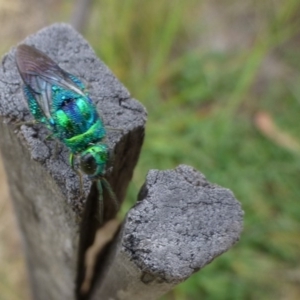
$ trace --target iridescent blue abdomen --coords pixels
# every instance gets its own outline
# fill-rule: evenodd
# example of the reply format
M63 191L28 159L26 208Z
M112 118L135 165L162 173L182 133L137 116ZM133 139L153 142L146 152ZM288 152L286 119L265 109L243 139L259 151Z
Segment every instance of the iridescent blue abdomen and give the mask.
M52 131L55 137L56 137L60 140L75 154L86 149L88 145L96 144L105 137L106 133L105 128L94 105L88 95L81 95L69 90L65 90L64 88L53 86L52 91L53 101L51 115L51 121Z

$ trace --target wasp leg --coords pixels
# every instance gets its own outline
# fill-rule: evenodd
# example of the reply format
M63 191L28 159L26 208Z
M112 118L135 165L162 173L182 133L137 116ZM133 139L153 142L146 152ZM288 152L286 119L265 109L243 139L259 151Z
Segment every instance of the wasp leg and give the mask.
M28 125L32 126L38 123L36 120L31 120L29 121L23 121L15 122L14 125L16 128L17 129L21 129L19 128L23 125Z
M99 204L98 202L99 208L99 213L97 218L101 226L103 224L104 214L104 209L103 194L102 179L98 180L97 181L97 187L99 195Z
M55 143L54 156L53 154L55 160L56 158L57 160L58 154L59 142L56 140ZM43 141L47 141L48 140L53 139L53 134L50 134L46 136L43 140Z
M73 170L74 170L74 154L72 153L70 153L69 159L69 163Z
M104 178L101 178L101 182L105 188L108 192L109 196L113 201L116 211L117 213L119 209L119 202L114 192L111 187L111 186L108 181Z
M110 131L118 131L122 133L125 131L121 128L116 128L108 126L105 126L106 129Z
M76 170L75 170L79 177L80 187L80 192L81 196L84 196L83 185L83 181L81 172L80 172Z
M46 136L43 141L49 140L53 138L53 134L50 134Z
M79 177L80 187L80 196L84 196L83 187L83 183L82 176L81 172L75 169L74 162L74 154L72 153L70 153L69 159L69 163L72 169L76 172Z

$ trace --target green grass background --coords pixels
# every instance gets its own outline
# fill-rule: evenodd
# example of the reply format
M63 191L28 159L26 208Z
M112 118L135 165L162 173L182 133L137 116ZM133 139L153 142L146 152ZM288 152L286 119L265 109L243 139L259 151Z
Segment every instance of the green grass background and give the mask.
M181 163L192 165L206 175L209 180L232 190L241 202L245 213L244 231L240 241L235 247L178 287L163 299L295 299L300 296L300 270L299 266L300 252L300 163L299 154L275 143L259 132L253 122L256 112L267 111L279 127L298 138L300 105L299 70L300 65L297 44L299 37L299 1L271 2L249 1L244 11L239 12L246 17L230 27L234 32L237 26L252 26L251 41L233 48L221 49L207 45L200 35L207 35L206 29L215 32L213 20L205 24L201 20L201 12L209 5L228 14L228 23L232 14L229 10L240 4L236 1L227 1L221 4L216 1L212 4L207 1L126 1L122 4L117 0L101 2L92 16L86 35L96 51L137 99L145 105L149 113L145 142L129 193L128 202L133 202L149 168L163 169L172 168ZM272 68L267 61L271 56L277 64L284 65L277 76L272 75L272 69L264 76L262 68Z
M179 1L175 0L150 1L140 0L105 0L95 1L85 28L84 35L101 58L128 89L148 110L148 117L145 141L123 211L127 211L133 203L149 169L162 169L173 168L182 163L191 165L205 174L208 180L231 189L242 204L245 213L244 228L240 242L233 248L165 296L165 300L209 299L213 300L252 299L300 299L300 153L286 142L274 139L261 131L255 123L255 116L260 112L266 112L271 116L277 131L290 136L295 143L299 143L300 83L300 1L292 0L281 1L229 0L222 1L194 0ZM59 19L67 21L73 4L64 0L58 17L50 17L51 21Z

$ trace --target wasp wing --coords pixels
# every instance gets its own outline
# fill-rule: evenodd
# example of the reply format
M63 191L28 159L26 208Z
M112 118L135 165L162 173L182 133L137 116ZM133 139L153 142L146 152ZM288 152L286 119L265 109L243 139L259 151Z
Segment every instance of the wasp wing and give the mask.
M52 88L53 85L59 85L67 89L70 89L81 95L85 95L83 91L84 86L77 78L63 70L50 58L45 54L39 50L29 45L22 44L17 47L16 57L16 61L19 72L26 86L33 92L38 103L47 118L51 118Z

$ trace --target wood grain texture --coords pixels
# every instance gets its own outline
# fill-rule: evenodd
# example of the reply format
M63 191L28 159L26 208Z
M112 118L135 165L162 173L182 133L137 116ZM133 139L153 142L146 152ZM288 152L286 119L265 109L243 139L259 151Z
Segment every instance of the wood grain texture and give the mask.
M22 235L29 271L34 299L75 299L75 290L81 279L83 270L82 262L84 250L92 243L98 223L94 217L97 210L97 191L88 179L84 177L84 196L80 197L78 176L68 165L68 149L59 143L58 154L54 156L56 141L44 139L50 134L42 125L24 126L17 130L13 122L32 119L23 96L21 88L22 84L15 62L15 47L10 52L3 57L0 72L0 147L8 179L10 190ZM137 161L143 140L146 111L137 101L131 98L128 92L101 61L97 57L87 42L70 25L54 24L29 37L22 42L36 47L47 54L64 69L87 82L91 98L95 101L106 126L121 128L123 131L109 131L107 141L109 148L114 151L115 159L107 171L107 178L120 201L124 198L127 186L132 176L134 167ZM114 207L105 197L105 221L115 216Z
M102 268L102 274L95 286L91 300L152 300L157 299L170 290L177 284L185 280L235 244L239 239L242 230L243 214L240 204L230 190L208 182L202 174L188 166L181 165L174 170L161 171L153 170L149 172L145 183L140 192L137 204L131 209L115 242L112 246L112 250L106 259L106 263Z

